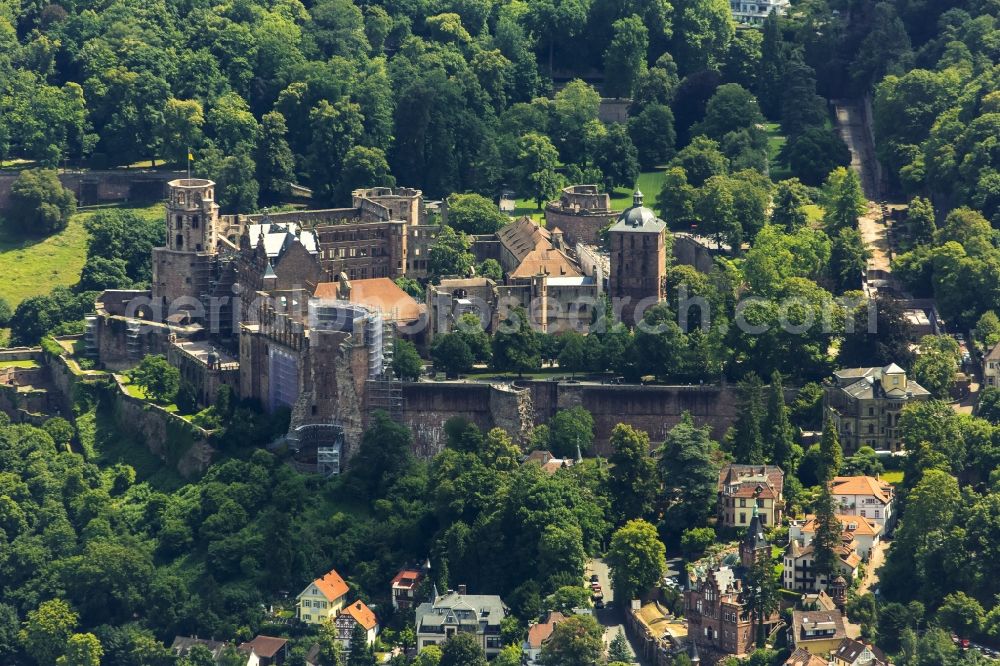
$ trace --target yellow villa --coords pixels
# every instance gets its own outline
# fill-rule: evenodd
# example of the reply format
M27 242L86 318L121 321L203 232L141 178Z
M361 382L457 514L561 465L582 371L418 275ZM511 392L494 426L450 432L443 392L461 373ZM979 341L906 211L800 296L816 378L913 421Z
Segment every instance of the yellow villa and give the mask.
M315 580L306 587L298 596L298 616L301 621L311 624L321 624L325 622L335 620L339 612L344 608L348 589L346 582L334 569L322 577Z

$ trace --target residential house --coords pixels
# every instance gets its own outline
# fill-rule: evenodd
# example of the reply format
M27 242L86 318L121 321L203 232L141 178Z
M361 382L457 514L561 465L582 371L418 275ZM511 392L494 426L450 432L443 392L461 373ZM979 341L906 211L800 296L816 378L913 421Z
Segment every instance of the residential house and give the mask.
M407 568L398 572L391 582L391 589L392 605L395 610L406 609L412 608L416 602L416 595L424 579L424 573L420 570L413 568Z
M1000 387L1000 342L985 353L983 358L982 373L983 378L982 387Z
M790 0L730 0L731 9L734 20L738 23L750 25L762 25L769 14L773 12L780 16L785 16L790 6Z
M908 378L906 372L895 363L884 367L855 368L838 370L827 384L824 393L824 407L836 430L845 453L850 454L862 446L868 446L878 450L898 451L901 446L899 420L903 408L911 402L930 400L930 393L916 381Z
M559 458L554 456L551 452L544 450L537 450L531 452L525 459L524 464L535 463L539 464L544 472L550 475L554 474L561 469L571 467L582 458Z
M881 539L882 527L875 523L873 519L856 515L839 514L835 516L841 524L845 539L849 537L854 549L862 559L867 560L872 550L879 544ZM816 524L815 516L808 515L802 520L792 520L789 525L789 539L800 541L804 545L808 546L815 536Z
M523 666L538 666L538 660L544 643L548 641L556 625L566 619L562 613L550 611L543 621L531 625L528 630L527 639L522 643Z
M817 592L830 586L825 575L816 573L814 545L811 541L807 546L800 540L790 539L783 556L782 586L786 589L805 592ZM851 543L843 543L837 548L838 562L838 574L849 580L856 578L862 559Z
M288 640L284 638L259 635L252 640L244 643L237 647L239 651L249 656L251 660L256 659L257 666L279 666L284 663L288 655Z
M345 605L348 587L345 581L334 569L322 577L315 580L306 587L298 596L298 618L303 622L310 624L321 624L325 622L334 620Z
M795 649L802 648L815 655L825 655L835 650L846 636L843 615L838 611L805 611L795 610L792 614L792 622L788 630L789 638L789 644Z
M879 649L873 645L868 644L849 638L844 638L838 646L831 654L831 665L836 666L888 666L889 662L885 654Z
M183 658L188 656L192 648L198 645L206 647L211 653L214 660L218 661L221 657L225 649L229 644L225 642L211 640L187 636L175 636L170 649L176 657Z
M839 476L832 479L831 490L839 515L853 515L868 519L882 528L882 536L890 536L896 520L895 503L895 490L893 485L876 477L864 476Z
M812 654L804 648L797 648L791 653L782 666L828 666L827 660Z
M419 605L416 610L416 622L417 648L418 652L428 645L440 645L459 632L473 633L489 658L497 655L502 648L500 632L502 621L508 612L499 595L468 595L464 586L460 586L458 591L449 590L444 595L435 595L433 602L426 602Z
M346 606L336 618L335 623L339 640L348 648L355 625L360 625L365 629L368 645L373 645L379 630L378 621L373 611L365 604L360 599L353 603Z
M720 526L742 528L749 526L755 507L764 526L780 524L784 504L782 495L784 474L780 467L768 465L729 464L720 471L718 485L718 512Z

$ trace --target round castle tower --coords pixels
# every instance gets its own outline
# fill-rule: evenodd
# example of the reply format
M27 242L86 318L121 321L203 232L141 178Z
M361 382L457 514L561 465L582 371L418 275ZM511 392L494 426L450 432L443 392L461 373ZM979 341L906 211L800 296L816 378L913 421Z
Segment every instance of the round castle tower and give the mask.
M215 182L204 179L177 179L168 183L167 218L167 250L199 253L203 252L212 253L216 251L219 206L214 201Z
M166 222L166 246L153 249L153 270L152 293L154 298L165 300L169 308L181 298L198 300L211 291L212 267L217 250L218 236L219 207L214 200L215 183L209 179L176 179L167 183Z

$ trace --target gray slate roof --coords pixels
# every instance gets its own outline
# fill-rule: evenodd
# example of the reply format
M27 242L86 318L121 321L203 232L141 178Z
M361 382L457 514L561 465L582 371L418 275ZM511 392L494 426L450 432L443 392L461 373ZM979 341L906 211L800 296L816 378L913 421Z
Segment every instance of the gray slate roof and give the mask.
M426 602L419 605L415 613L418 632L424 627L431 628L449 625L456 626L477 627L482 623L492 626L499 626L505 615L505 608L499 595L461 595L453 591L449 591L443 595L437 596L433 603Z

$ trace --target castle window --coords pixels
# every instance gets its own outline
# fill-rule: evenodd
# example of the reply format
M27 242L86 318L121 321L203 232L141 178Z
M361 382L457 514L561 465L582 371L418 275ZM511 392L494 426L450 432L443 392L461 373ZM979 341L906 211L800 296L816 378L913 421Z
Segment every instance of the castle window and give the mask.
M200 225L200 216L196 215L193 215L191 225L192 229L198 229Z
M175 218L175 229L180 229L182 226L182 216L180 215L176 215Z
M179 249L183 247L183 237L181 234L177 234L176 237L175 242L176 240L176 245Z

